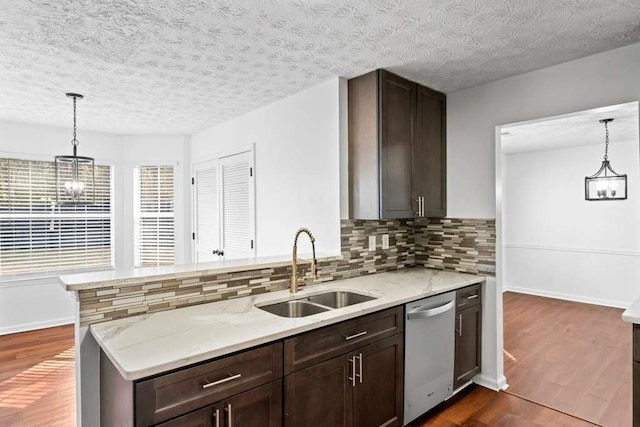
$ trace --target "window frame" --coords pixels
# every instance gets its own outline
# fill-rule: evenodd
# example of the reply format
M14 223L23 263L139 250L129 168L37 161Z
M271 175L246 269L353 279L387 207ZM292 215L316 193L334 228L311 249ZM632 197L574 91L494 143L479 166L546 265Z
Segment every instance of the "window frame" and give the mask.
M110 187L109 191L110 203L110 213L108 218L110 219L110 251L111 265L108 267L93 267L62 269L49 271L17 273L9 274L0 274L0 284L4 284L12 282L24 282L32 280L49 279L54 279L64 275L108 271L112 271L116 269L116 257L115 250L116 242L115 238L116 224L116 218L115 214L117 206L117 202L115 198L115 177L117 168L113 161L95 158L95 166L108 166L110 169ZM53 162L55 154L46 155L30 153L12 152L0 151L0 158L6 158L15 160L30 161L42 161Z
M174 263L171 265L178 265L178 249L179 245L177 232L178 228L177 218L178 214L177 197L179 182L179 167L180 163L175 161L140 161L131 163L129 169L131 181L131 197L130 195L131 205L130 217L132 221L133 238L130 243L132 259L126 261L136 269L167 267L167 265L161 266L136 266L136 260L138 256L136 252L136 225L138 210L136 203L136 193L137 191L135 177L135 170L142 167L158 167L169 166L173 167L173 215L174 223L173 227L174 235L174 244L173 248L174 254Z

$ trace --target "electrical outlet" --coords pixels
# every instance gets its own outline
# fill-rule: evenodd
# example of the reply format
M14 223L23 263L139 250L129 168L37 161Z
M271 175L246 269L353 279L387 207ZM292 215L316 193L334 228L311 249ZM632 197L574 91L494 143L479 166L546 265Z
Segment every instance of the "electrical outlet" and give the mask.
M369 251L375 251L376 249L376 236L369 236Z
M382 237L382 249L389 249L389 235L387 234L383 234Z

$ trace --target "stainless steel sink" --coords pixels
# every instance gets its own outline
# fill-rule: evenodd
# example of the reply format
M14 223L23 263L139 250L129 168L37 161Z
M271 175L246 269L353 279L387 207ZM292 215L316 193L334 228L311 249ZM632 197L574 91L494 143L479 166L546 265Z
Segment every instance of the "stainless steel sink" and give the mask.
M281 317L296 318L304 317L324 312L329 310L329 308L324 307L302 300L292 300L279 303L258 307L261 309Z
M334 291L311 296L307 298L308 301L314 303L333 308L334 309L341 308L376 299L373 297L346 291Z

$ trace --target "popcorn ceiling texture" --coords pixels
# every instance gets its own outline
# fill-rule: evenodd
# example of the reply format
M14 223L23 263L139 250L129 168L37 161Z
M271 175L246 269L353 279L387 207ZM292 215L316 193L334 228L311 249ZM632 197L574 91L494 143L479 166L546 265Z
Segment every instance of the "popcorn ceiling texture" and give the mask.
M493 259L495 240L494 220L433 219L416 222L412 220L341 220L341 235L342 259L320 262L318 266L319 277L317 282L325 282L410 267L421 266L479 274L493 275L495 270ZM94 289L78 291L80 306L80 322L84 326L109 320L215 301L285 289L290 286L291 266L218 274L183 276L177 279L160 280L144 283L115 285ZM304 276L303 283L310 283L309 265L299 265L300 276ZM377 247L375 251L368 252L368 239L372 234L376 236ZM389 234L389 249L384 250L380 247L382 234Z
M85 1L69 0L35 1L6 0L0 3L0 118L69 127L69 103L63 94L68 90L86 95L80 110L81 128L122 134L149 133L190 134L238 116L338 76L353 77L378 68L384 68L446 93L626 45L640 40L638 0L476 0L454 1L432 0L312 0L139 0Z

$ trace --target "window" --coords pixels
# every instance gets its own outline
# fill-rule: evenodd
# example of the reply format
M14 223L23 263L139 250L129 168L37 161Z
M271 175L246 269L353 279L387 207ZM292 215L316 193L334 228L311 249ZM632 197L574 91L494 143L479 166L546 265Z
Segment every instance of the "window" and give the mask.
M6 158L0 158L0 275L9 275L89 268L108 268L113 266L112 245L111 166L95 165L95 206L56 206L54 162Z
M134 263L136 267L171 265L175 263L174 210L174 166L141 166L134 168L134 247L135 259Z

